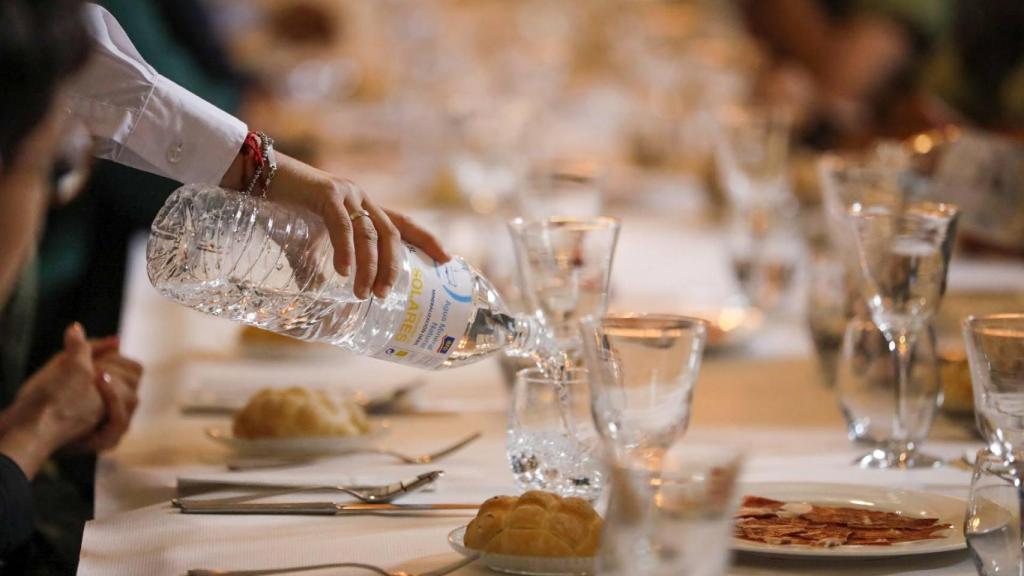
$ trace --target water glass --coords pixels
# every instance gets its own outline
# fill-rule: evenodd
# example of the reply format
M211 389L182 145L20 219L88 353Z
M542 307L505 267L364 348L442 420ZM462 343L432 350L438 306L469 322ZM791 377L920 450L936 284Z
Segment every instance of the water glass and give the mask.
M826 154L819 160L818 167L829 242L844 259L851 273L859 273L859 265L857 261L856 236L847 216L856 205L871 206L896 206L903 202L904 191L899 185L899 179L892 157L897 152L884 144L875 148L871 154L860 156Z
M623 575L656 575L717 576L724 573L729 563L734 510L739 496L736 486L741 464L740 455L735 450L719 447L678 445L673 447L657 471L620 465L610 469L611 492L596 572L602 576Z
M609 453L617 463L628 462L631 467L655 470L659 468L665 452L685 431L689 420L693 389L698 375L707 336L707 323L703 320L681 316L652 314L648 315L614 315L583 320L581 328L585 361L591 376L593 417Z
M911 371L915 342L938 308L945 290L948 265L954 239L958 208L948 204L921 202L894 207L857 205L851 210L862 277L862 293L875 324L882 330L897 363L898 384L895 390L896 409L891 440L873 458L860 461L863 466L883 468L910 468L936 465L941 460L924 456L916 451L917 445L911 437L911 427L924 418L918 411L926 405L913 400Z
M898 452L905 442L912 448L907 453L908 465L935 464L929 457L915 450L927 437L940 401L941 383L936 353L934 329L928 328L915 342L911 356L910 379L902 397L897 397L898 382L896 361L891 352L886 337L871 320L854 318L847 324L836 374L836 389L840 405L848 427L848 434L851 440L877 446L873 451L858 460L861 465L870 466L878 459L884 459L887 452ZM905 403L904 410L907 416L903 423L904 435L898 435L894 422L897 416L897 398Z
M578 362L579 338L579 321L586 317L603 315L607 308L607 296L611 268L620 225L617 219L604 217L582 219L566 217L552 217L540 220L513 219L509 224L517 259L521 291L528 311L534 313L550 331L557 348Z
M977 424L991 451L1015 460L1022 460L1021 455L1024 450L1024 313L1008 313L983 316L969 316L963 322L963 332L972 379Z
M507 454L517 485L524 490L541 490L552 491L564 497L574 496L594 500L599 498L602 488L601 444L590 413L590 386L587 371L583 369L569 369L557 378L549 377L539 368L528 368L517 373L509 416L507 434Z
M1021 512L1024 507L1024 469L1019 462L1006 462L1003 457L981 449L977 454L971 485L964 525L964 531L969 551L980 576L1018 575L1024 573L1024 559L1022 555L1022 547Z

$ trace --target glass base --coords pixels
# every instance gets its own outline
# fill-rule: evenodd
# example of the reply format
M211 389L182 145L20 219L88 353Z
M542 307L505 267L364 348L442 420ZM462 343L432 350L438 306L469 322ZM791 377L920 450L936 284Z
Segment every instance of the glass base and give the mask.
M880 447L856 459L852 464L865 469L910 469L937 468L944 465L943 459L916 451L908 451L890 450Z

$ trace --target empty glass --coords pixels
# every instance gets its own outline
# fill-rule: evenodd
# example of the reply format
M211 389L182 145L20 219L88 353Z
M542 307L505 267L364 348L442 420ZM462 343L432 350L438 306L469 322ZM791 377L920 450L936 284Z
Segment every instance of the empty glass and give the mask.
M750 303L763 311L770 312L780 308L784 304L803 253L803 242L796 216L795 205L785 204L772 206L730 206L728 236L728 245L733 271L739 288Z
M899 152L888 145L880 145L870 154L863 157L826 155L820 159L818 166L829 241L849 266L850 273L854 276L859 273L855 233L848 219L849 211L857 205L884 206L896 206L903 201L904 190L900 186L893 158Z
M517 375L509 416L507 434L507 455L517 484L524 490L543 490L552 491L566 497L573 496L594 500L600 496L602 485L602 471L600 439L595 429L590 412L590 392L587 371L583 369L569 369L556 380L537 368L521 370Z
M1024 449L1024 312L983 316L968 316L963 323L963 332L972 379L977 425L987 441L992 452L1016 460L1021 460L1021 454Z
M735 107L727 110L720 116L720 128L716 148L716 161L730 201L739 206L769 205L783 203L789 199L785 186L790 124L788 117L781 110L753 107Z
M1019 575L1023 573L1022 548L1021 512L1024 507L1024 473L1020 462L1007 462L1000 456L982 450L977 453L964 525L964 531L970 553L980 576Z
M884 335L872 321L855 318L848 323L836 372L836 389L841 408L847 422L849 439L879 447L857 461L869 467L875 460L884 458L887 451L899 451L905 444L915 448L921 444L927 436L940 401L941 383L936 354L934 330L928 329L914 342L911 357L910 378L901 398L906 408L903 423L903 435L897 436L893 424L896 419L898 379L897 364ZM922 457L915 452L910 452L906 458L913 460Z
M786 180L789 130L789 121L779 110L752 107L730 109L722 117L716 152L718 172L729 199L729 246L735 275L741 289L752 304L766 311L780 306L791 283L802 248L795 203L789 192Z
M829 388L835 386L837 365L847 321L851 314L848 307L846 270L842 262L836 255L823 250L813 254L809 262L806 310L808 326L817 357L822 382Z
M614 315L583 320L582 327L584 357L591 377L593 418L609 452L618 463L628 462L631 468L657 470L666 451L685 431L689 419L693 388L697 378L707 335L707 323L703 320L681 316L652 314L648 315Z
M908 468L934 466L942 461L918 453L907 426L922 419L915 411L923 408L920 403L912 401L910 373L915 340L937 310L945 290L947 269L954 238L957 209L953 205L932 203L912 203L901 207L855 205L851 212L855 230L862 277L862 292L875 323L883 332L898 363L898 385L895 390L895 410L891 437L882 451L878 451L860 462L865 467L890 468Z
M740 471L741 457L735 450L719 447L681 445L673 447L657 471L615 465L610 472L611 491L597 567L598 574L605 576L617 575L716 576L724 573L729 561L734 511L738 497L736 481Z
M540 220L513 219L509 224L517 258L520 284L527 310L533 312L550 331L558 348L566 353L571 361L578 361L579 339L579 322L582 318L603 315L607 308L607 295L611 268L620 225L617 219L605 217L582 219L562 217L553 217Z

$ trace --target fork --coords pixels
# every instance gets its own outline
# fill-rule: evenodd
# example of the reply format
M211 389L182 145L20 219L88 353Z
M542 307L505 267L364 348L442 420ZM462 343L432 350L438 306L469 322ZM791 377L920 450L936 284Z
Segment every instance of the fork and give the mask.
M373 448L360 448L338 452L327 455L295 457L238 459L227 461L228 470L237 471L286 467L306 464L326 458L331 458L361 454L376 454L389 456L397 459L407 464L428 464L433 463L461 449L481 437L482 432L476 432L443 449L431 453L420 455L409 455L389 449Z
M356 568L365 570L381 576L444 576L475 561L479 556L474 555L465 558L455 563L444 566L440 568L417 574L400 571L391 572L377 566L363 563L332 563L280 568L249 570L229 570L197 568L188 570L187 576L266 576L332 568Z
M207 503L230 504L313 491L323 491L327 490L338 491L351 496L362 502L369 503L388 503L404 495L418 490L431 484L445 474L442 470L437 470L418 475L412 479L385 485L360 487L339 485L320 485L296 486L235 496L202 500ZM171 504L178 506L182 499L174 498Z

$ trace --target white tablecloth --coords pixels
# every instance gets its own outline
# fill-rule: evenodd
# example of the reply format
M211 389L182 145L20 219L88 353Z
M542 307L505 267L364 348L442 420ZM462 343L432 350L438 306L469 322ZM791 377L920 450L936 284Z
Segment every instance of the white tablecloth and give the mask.
M424 374L338 353L287 361L246 358L236 352L237 327L166 303L147 285L140 249L133 252L123 333L126 351L147 363L142 402L133 428L119 449L101 459L97 475L97 519L86 526L79 571L81 575L181 574L193 567L252 568L329 561L363 561L409 571L428 569L455 559L446 542L448 532L471 519L463 513L423 517L271 517L189 516L176 513L169 505L177 477L221 474L227 450L204 437L203 428L211 424L226 425L226 418L182 416L177 408L182 391L255 374L285 383L337 381L367 389L421 376L428 384L416 394L415 407L426 414L390 417L390 432L379 442L410 452L429 451L476 429L486 433L481 440L439 464L447 473L435 492L409 496L408 501L479 502L492 495L516 491L504 456L505 391L496 361L454 371ZM747 455L746 481L816 481L875 484L965 496L970 475L953 467L924 471L864 471L850 466L859 449L849 444L833 394L820 385L800 320L776 320L743 352L708 356L699 380L688 441L741 446ZM687 233L670 224L626 220L612 284L620 302L648 302L650 309L683 311L688 307L706 307L734 293L718 239L708 232ZM739 558L731 574L974 574L965 552L910 560L821 563ZM360 477L401 478L432 467L401 466L376 457L329 461L282 474L314 482ZM952 459L979 446L964 429L940 420L927 449ZM1006 283L1023 282L1021 273L1001 269ZM471 565L458 573L483 574L482 568ZM955 268L951 285L959 282Z

